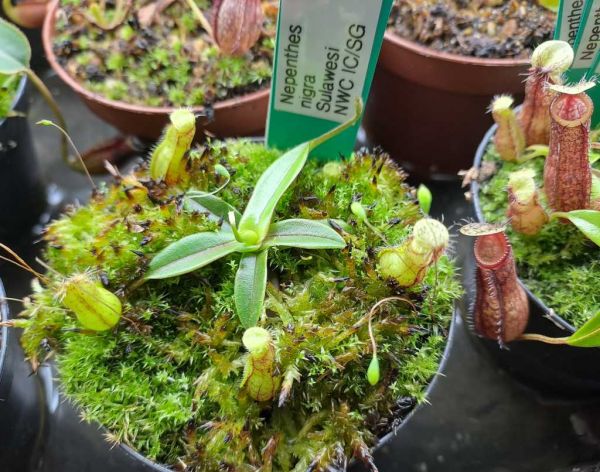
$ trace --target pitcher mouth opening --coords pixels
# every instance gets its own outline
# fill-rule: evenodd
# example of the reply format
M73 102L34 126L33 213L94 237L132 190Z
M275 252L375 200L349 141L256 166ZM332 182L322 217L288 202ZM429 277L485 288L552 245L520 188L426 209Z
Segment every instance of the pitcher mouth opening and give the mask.
M505 261L509 254L510 248L507 236L503 233L496 233L487 235L480 236L476 239L474 251L476 261L479 267L492 270L499 268Z

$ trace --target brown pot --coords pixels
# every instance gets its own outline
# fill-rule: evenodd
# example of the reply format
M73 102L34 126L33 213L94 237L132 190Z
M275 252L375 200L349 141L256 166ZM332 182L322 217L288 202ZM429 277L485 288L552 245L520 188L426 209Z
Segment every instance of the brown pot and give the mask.
M421 178L442 178L456 175L458 170L469 168L480 138L492 124L492 117L486 112L493 96L502 93L511 93L519 100L524 91L523 76L529 67L526 59L483 59L440 52L386 32L385 37L363 123L370 143L380 145L387 151L412 175Z
M72 88L95 114L127 135L132 135L150 140L158 140L164 127L168 122L168 116L176 108L170 107L153 107L129 104L121 101L110 100L98 94L87 90L64 70L58 62L53 50L53 41L56 17L58 12L58 0L54 0L50 6L44 23L42 35L45 52L49 63L62 80ZM239 97L218 102L213 105L214 118L211 122L204 125L198 124L198 135L206 131L218 137L250 136L263 135L267 116L269 96L269 88L265 89ZM202 107L196 107L191 110L197 114L203 114L206 110Z
M43 25L47 10L48 0L23 0L13 6L10 15L11 20L18 24L19 26L32 29L39 28ZM4 13L8 15L7 12Z

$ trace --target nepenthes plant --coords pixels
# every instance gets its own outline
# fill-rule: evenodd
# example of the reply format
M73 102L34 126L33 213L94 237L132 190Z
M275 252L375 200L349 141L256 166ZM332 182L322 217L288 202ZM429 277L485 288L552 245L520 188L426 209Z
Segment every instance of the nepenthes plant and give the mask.
M191 471L243 470L322 471L345 466L353 457L376 470L370 451L380 437L394 429L413 406L425 400L425 388L439 366L455 301L460 292L447 251L450 237L444 225L426 215L432 197L424 187L418 192L405 184L405 175L385 154L362 152L324 165L307 158L309 151L353 122L283 153L248 141L213 142L193 148L194 116L187 110L173 112L171 123L147 163L126 176L113 167L114 183L98 188L87 205L72 208L45 229L44 274L35 273L32 295L24 300L23 316L10 324L23 328L22 344L34 368L51 357L56 360L62 389L86 419L104 425L112 442L128 444L152 460L168 465L183 464ZM13 252L10 258L26 266Z
M593 133L590 128L594 104L585 92L595 85L592 81L564 85L561 74L571 65L573 53L569 45L561 41L551 41L538 47L532 56L532 65L525 92L525 101L520 110L513 110L511 97L501 95L493 100L491 110L497 125L493 148L489 149L485 159L499 167L488 182L483 182L480 198L485 216L493 225L467 225L462 233L475 237L474 253L477 266L477 294L473 315L476 329L482 336L497 340L501 346L513 340L533 340L587 347L600 345L600 309L594 288L599 275L596 262L600 244L600 179L594 165L598 159L592 145ZM560 314L580 328L571 336L553 340L536 334L524 334L529 316L529 306L526 295L517 278L515 259L528 285L536 295L549 299Z

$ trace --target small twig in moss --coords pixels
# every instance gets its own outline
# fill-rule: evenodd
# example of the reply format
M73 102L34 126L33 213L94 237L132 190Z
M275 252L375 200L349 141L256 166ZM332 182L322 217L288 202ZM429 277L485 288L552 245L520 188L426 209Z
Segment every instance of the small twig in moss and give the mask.
M213 35L213 29L210 23L204 14L198 7L193 0L185 0L186 2L201 25L209 35L212 41Z
M0 249L2 249L13 257L13 259L8 258L4 256L0 256L0 259L4 260L17 266L25 270L33 275L37 278L44 282L48 282L48 279L44 275L40 273L35 270L15 252L9 247L4 244L0 243Z

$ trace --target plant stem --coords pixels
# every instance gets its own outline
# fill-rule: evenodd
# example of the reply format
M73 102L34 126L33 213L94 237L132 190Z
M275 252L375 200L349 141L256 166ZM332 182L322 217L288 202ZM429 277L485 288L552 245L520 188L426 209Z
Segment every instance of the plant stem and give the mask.
M213 32L212 27L208 21L203 13L195 3L194 0L185 0L195 16L202 26L212 38L213 36Z
M29 79L43 97L51 109L57 120L61 128L66 129L66 122L58 105L54 99L51 93L41 79L30 69L25 69L25 73ZM64 161L71 167L74 165L69 161L68 150L67 137L63 134L61 138L62 156Z
M568 213L566 212L551 212L549 216L550 220L551 220L559 218L563 218L568 219Z
M359 121L362 115L363 109L363 105L361 97L356 97L355 102L355 113L353 117L348 121L334 128L328 132L319 137L314 139L309 142L309 149L312 150L333 137L339 134L353 126Z
M566 344L566 341L570 338L566 337L558 338L554 338L538 334L530 334L526 333L522 335L516 340L523 341L536 341L551 344L557 345Z

